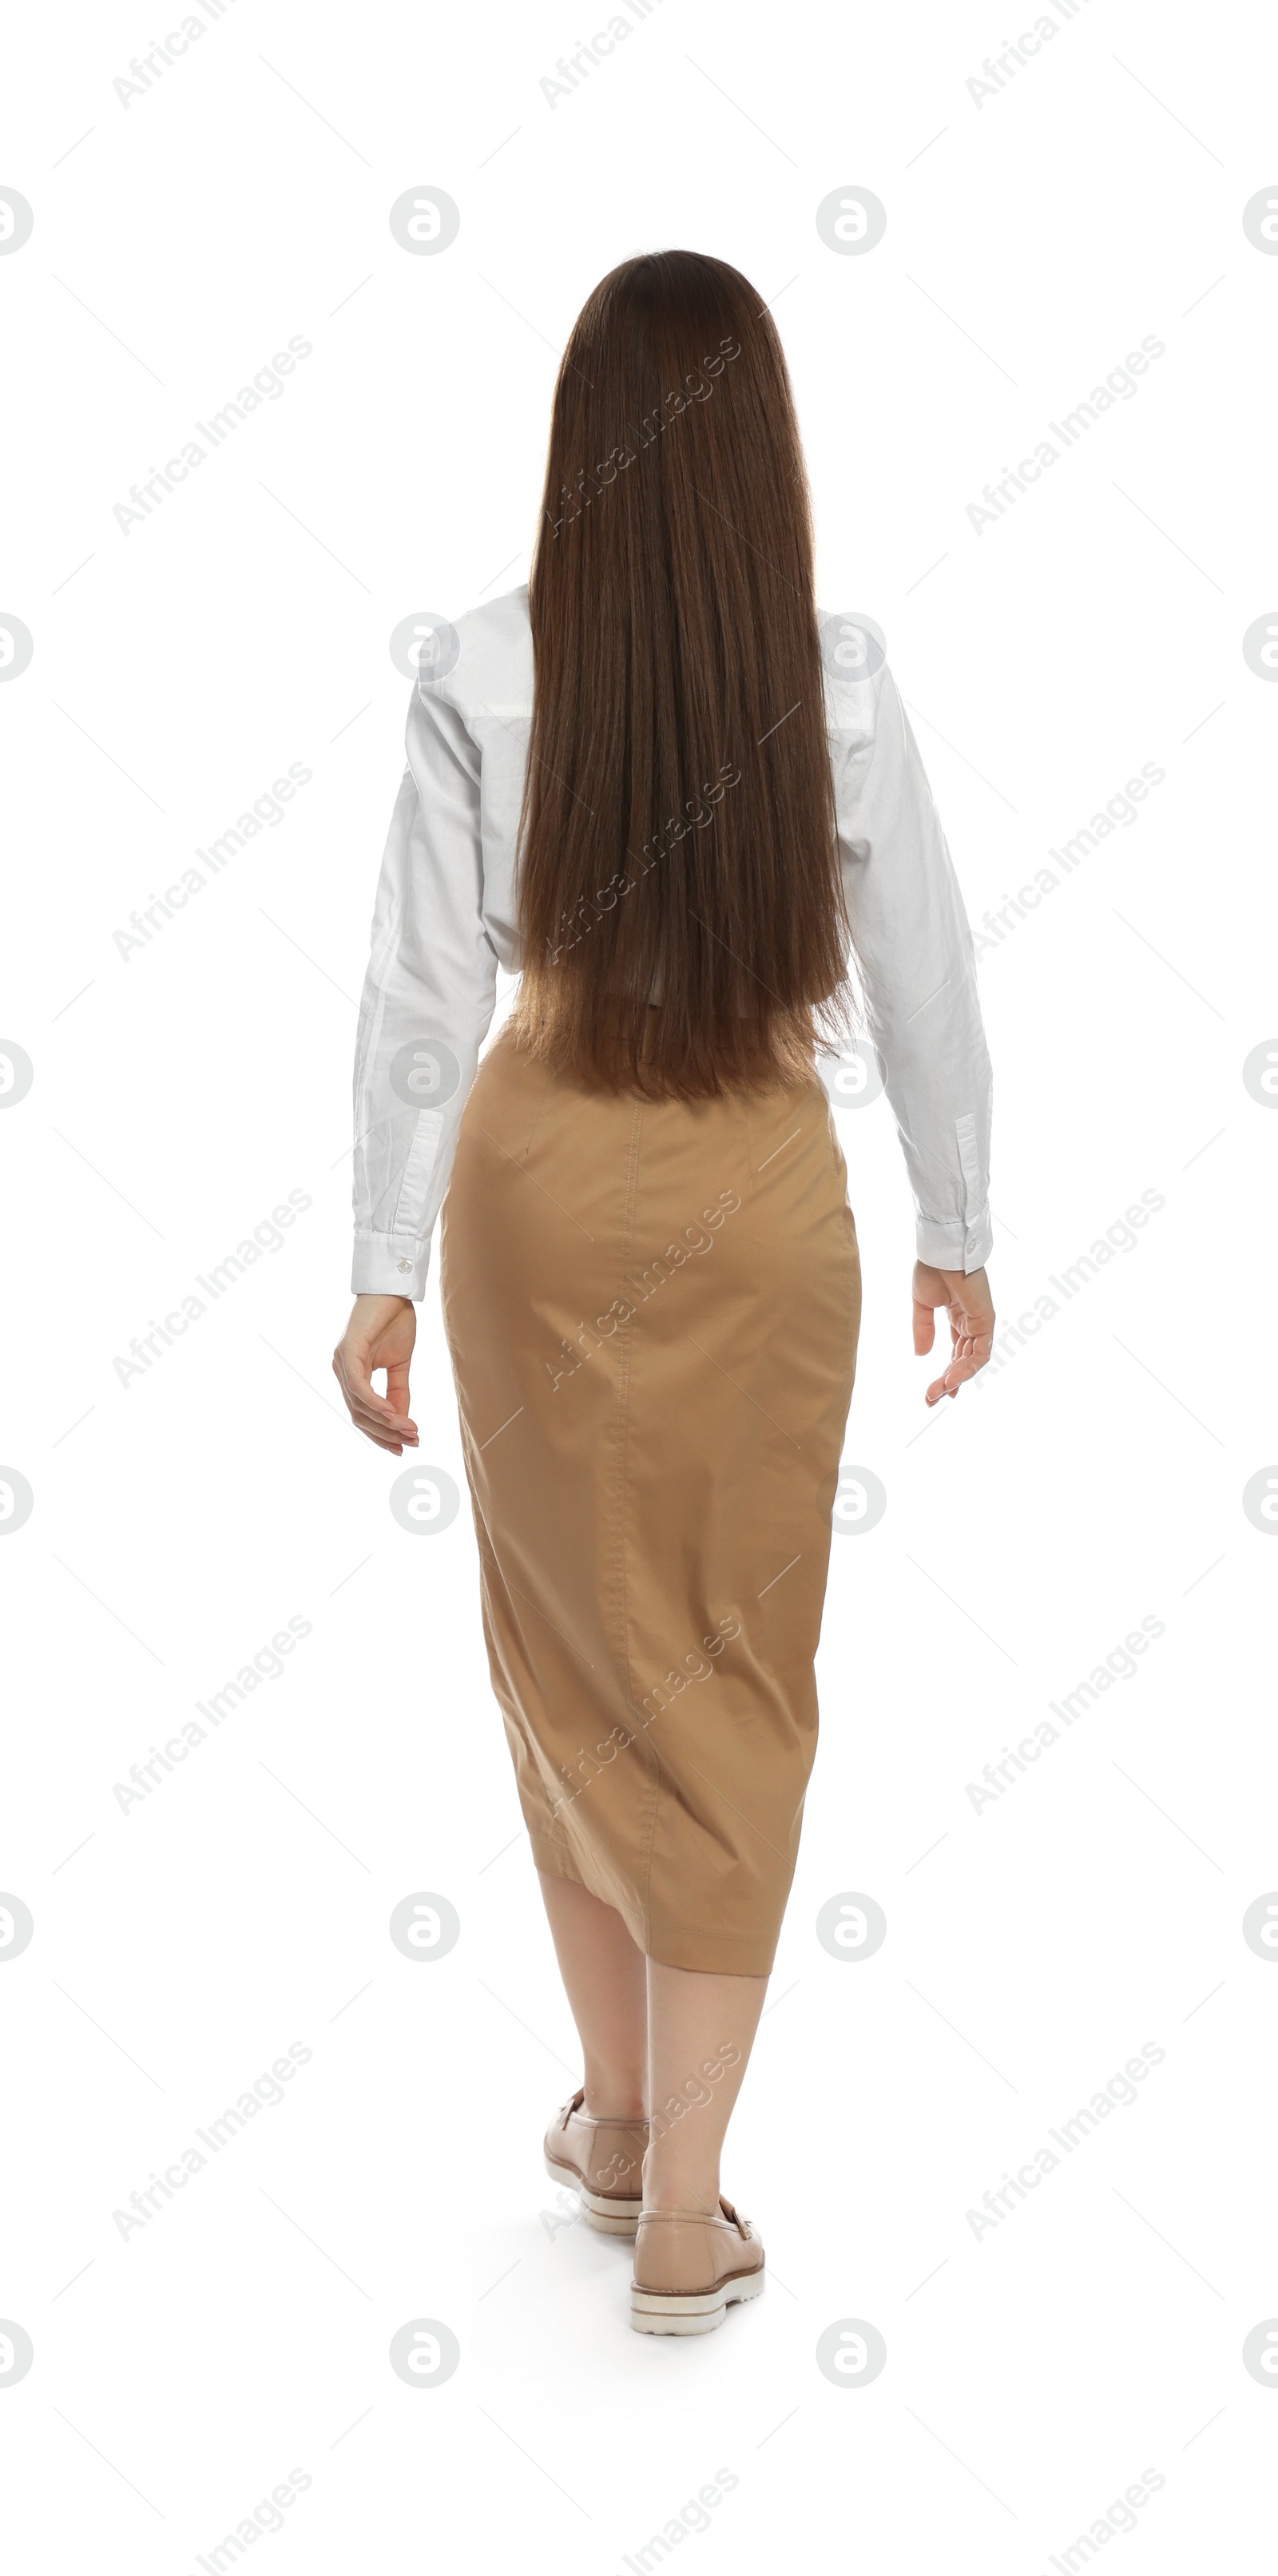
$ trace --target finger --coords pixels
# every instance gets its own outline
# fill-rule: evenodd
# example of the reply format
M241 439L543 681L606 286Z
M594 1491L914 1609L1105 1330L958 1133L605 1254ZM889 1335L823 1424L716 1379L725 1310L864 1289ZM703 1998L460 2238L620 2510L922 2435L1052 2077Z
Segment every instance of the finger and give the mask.
M366 1374L362 1362L347 1353L339 1346L333 1357L333 1370L338 1380L344 1401L353 1420L359 1423L361 1415L366 1419L377 1419L377 1409L381 1401Z
M334 1369L350 1412L361 1428L367 1428L371 1422L388 1432L403 1432L413 1427L374 1388L362 1353L340 1344L334 1355Z
M377 1407L377 1398L370 1404L348 1397L348 1410L357 1428L384 1442L399 1442L403 1436L403 1427Z
M947 1369L944 1375L932 1384L927 1391L926 1400L929 1407L933 1407L944 1398L956 1398L960 1381L954 1379L952 1370Z
M956 1397L960 1385L971 1379L989 1359L988 1343L982 1348L977 1342L962 1351L956 1353L941 1378L935 1381L928 1391L927 1400L932 1404L943 1396Z
M371 1420L383 1431L399 1436L416 1436L416 1426L412 1425L407 1417L396 1412L374 1389L366 1397L348 1396L348 1403L353 1413L358 1409L363 1418Z
M386 1398L394 1416L416 1440L417 1435L416 1426L411 1419L409 1378L410 1364L407 1359L389 1364L386 1371Z
M376 1392L372 1388L364 1354L344 1341L333 1352L332 1365L348 1403L355 1393L372 1395Z
M935 1338L935 1320L933 1310L916 1297L913 1302L913 1340L916 1355L925 1355L932 1349Z
M952 1314L953 1329L958 1337L969 1342L992 1338L992 1322L990 1318L969 1310L958 1310Z
M403 1445L397 1431L365 1406L348 1398L348 1409L353 1427L376 1446L401 1454Z
M968 1355L983 1344L988 1348L992 1335L992 1326L989 1319L976 1313L950 1309L950 1318L952 1341L952 1356Z
M355 1425L372 1445L389 1454L398 1457L403 1456L403 1444L395 1440L383 1438L371 1431L364 1430L362 1426Z
M387 1388L384 1396L371 1384L371 1374L366 1371L363 1381L364 1400L371 1402L378 1410L379 1417L387 1427L403 1432L416 1432L416 1426L412 1424L407 1409L408 1387L408 1363L386 1365Z

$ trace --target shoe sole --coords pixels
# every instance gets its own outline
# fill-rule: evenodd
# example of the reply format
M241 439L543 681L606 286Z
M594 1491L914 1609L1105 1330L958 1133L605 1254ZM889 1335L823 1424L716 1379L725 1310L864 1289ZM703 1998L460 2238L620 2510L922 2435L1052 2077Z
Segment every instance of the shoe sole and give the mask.
M544 2160L547 2174L561 2186L577 2193L585 2222L598 2232L631 2238L636 2237L642 2204L640 2197L628 2204L596 2194L589 2189L575 2169L557 2164L547 2155Z
M757 2270L724 2282L717 2290L703 2294L683 2295L632 2288L630 2323L636 2331L653 2334L698 2335L714 2330L723 2323L729 2306L755 2299L765 2288L765 2268L762 2264Z

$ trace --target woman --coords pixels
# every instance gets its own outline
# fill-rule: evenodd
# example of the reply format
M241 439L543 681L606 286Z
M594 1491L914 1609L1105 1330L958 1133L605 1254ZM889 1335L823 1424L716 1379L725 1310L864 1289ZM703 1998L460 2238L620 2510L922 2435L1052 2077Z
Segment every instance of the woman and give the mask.
M413 689L404 776L379 885L356 1065L355 1306L334 1362L354 1423L394 1456L415 1445L408 1372L434 1219L442 1201L441 1290L475 1519L490 1670L583 2062L583 2084L550 2125L545 2157L597 2227L636 2239L631 2321L643 2332L703 2333L764 2286L763 2244L720 2193L719 2152L751 2051L793 1870L818 1721L813 1670L861 1305L856 1236L816 1042L847 1043L850 946L916 1197L915 1350L932 1348L934 1309L948 1310L953 1353L926 1400L950 1396L989 1357L988 1070L967 920L911 732L874 636L815 610L807 486L787 370L771 317L738 271L687 251L628 260L594 290L570 337L554 394L545 505L529 586L464 616ZM499 963L523 973L514 1010L480 1066Z

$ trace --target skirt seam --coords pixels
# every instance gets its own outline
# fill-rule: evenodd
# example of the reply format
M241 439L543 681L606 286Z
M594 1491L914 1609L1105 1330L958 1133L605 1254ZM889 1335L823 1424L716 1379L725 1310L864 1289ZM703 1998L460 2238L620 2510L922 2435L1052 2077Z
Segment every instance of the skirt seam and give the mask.
M616 1560L620 1578L620 1653L628 1716L635 1714L634 1676L631 1669L627 1539L625 1526L628 1453L630 1378L635 1316L634 1309L621 1328L622 1348L619 1353L618 1426L616 1449L616 1487L614 1494ZM635 1102L619 1250L622 1283L628 1272L633 1241L641 1146L643 1103L641 1096ZM647 1828L642 1840L638 1887L644 1930L643 1946L646 1952L651 1939L651 1866L660 1793L660 1765L649 1759L650 1800ZM644 1754L651 1757L651 1749L644 1738Z

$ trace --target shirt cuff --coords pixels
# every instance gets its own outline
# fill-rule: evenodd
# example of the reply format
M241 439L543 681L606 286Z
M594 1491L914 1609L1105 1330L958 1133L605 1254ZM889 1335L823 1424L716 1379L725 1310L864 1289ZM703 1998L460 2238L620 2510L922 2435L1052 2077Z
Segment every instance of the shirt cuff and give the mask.
M969 1274L985 1266L993 1250L992 1222L987 1204L967 1225L961 1222L943 1223L919 1217L916 1223L916 1249L919 1260L931 1266L948 1271Z
M353 1293L400 1295L420 1302L425 1294L429 1263L429 1238L424 1241L410 1234L390 1234L359 1231L355 1234L351 1285Z

